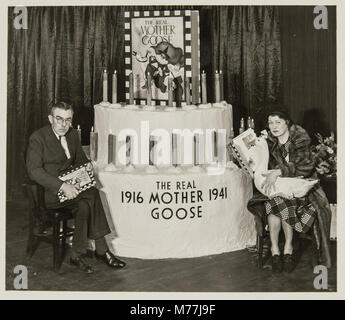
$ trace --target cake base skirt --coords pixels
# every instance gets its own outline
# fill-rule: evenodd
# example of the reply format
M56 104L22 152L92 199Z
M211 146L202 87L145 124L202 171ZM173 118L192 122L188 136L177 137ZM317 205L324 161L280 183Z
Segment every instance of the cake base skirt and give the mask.
M211 176L204 172L199 173L169 174L137 174L99 171L98 178L102 186L100 193L112 233L106 237L112 251L119 256L148 259L197 257L233 251L243 249L248 245L254 245L256 236L253 215L249 213L246 207L247 202L252 196L252 180L240 170L233 170L227 169L221 174Z

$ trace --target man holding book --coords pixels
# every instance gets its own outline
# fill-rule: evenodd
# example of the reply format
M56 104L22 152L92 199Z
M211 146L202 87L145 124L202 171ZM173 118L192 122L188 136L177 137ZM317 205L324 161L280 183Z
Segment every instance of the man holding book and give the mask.
M110 229L107 221L98 190L92 187L82 192L79 190L79 186L64 182L58 178L63 173L84 164L89 162L81 146L77 131L71 127L73 116L73 110L72 106L64 102L58 102L53 105L48 117L50 124L34 132L29 139L26 162L28 173L31 179L44 187L45 193L45 201L47 208L51 209L64 207L71 209L75 219L75 227L72 244L70 263L86 273L93 273L93 269L86 261L84 257L86 253L88 238L95 240L96 251L95 255L97 259L102 261L109 266L115 268L121 268L125 266L125 263L121 261L111 253L105 240L104 236L110 233ZM68 200L60 204L58 196L58 192L62 192ZM87 165L90 169L91 163Z

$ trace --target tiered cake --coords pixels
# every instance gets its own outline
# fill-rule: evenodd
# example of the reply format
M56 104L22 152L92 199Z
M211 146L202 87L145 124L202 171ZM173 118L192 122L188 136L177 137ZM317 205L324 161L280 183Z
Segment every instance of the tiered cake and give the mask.
M126 41L134 40L134 31L149 33L152 41L153 33L159 31L165 33L164 40L149 49L157 54L157 62L150 55L146 60L142 50L133 50L133 45L125 51L134 52L130 61L127 55L126 64L137 62L143 63L146 82L140 82L140 74L134 82L132 73L127 74L127 104L118 104L113 94L113 104L107 102L107 82L105 77L103 102L95 106L95 123L91 138L91 157L94 163L99 189L112 231L109 241L114 252L120 256L144 258L174 258L194 257L238 250L255 243L255 231L253 217L245 207L252 194L251 178L230 161L226 150L232 131L232 106L223 101L221 95L216 92L216 103L207 103L205 81L201 81L202 98L196 82L200 77L194 73L193 62L189 66L182 87L185 93L181 95L172 95L171 80L154 78L156 69L165 61L171 70L178 66L181 76L183 63L179 45L172 37L178 29L184 30L178 23L181 16L186 30L198 21L192 12L174 11L170 21L168 12L159 12L138 12L126 13L125 21L128 31ZM186 38L185 43L193 48L192 42ZM147 99L142 99L142 92L145 88ZM158 73L164 76L164 66ZM176 96L182 99L180 104L175 100ZM134 89L140 84L140 93ZM182 54L190 51L185 47ZM192 90L191 97L189 89L190 82ZM142 26L156 26L149 29ZM173 46L167 44L169 39ZM167 96L164 101L165 88ZM193 57L193 52L188 56Z

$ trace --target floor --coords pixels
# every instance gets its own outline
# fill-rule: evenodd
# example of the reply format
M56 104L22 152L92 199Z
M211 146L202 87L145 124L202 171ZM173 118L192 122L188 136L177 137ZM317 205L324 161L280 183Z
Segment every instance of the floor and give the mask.
M32 258L28 261L25 256L28 225L26 209L27 205L25 199L7 202L6 285L6 290L14 290L14 266L19 265L25 265L28 269L28 290L53 291L108 291L115 292L119 291L140 292L309 292L318 291L313 285L315 276L311 263L310 240L300 240L300 260L294 271L290 274L272 274L270 260L267 261L263 269L259 270L256 266L256 256L254 251L246 249L234 252L197 258L177 259L146 260L131 258L122 258L127 264L126 268L119 270L113 270L91 258L89 260L97 271L91 275L83 274L69 265L67 255L58 274L52 270L52 250L50 244L42 243ZM336 292L336 263L328 272L328 291ZM332 259L336 262L336 242L332 240Z

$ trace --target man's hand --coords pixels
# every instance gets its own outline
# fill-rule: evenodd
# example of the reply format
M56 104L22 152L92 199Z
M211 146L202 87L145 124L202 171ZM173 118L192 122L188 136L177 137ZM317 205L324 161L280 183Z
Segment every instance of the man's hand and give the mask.
M271 170L264 174L262 174L262 176L267 178L265 180L260 187L264 189L264 193L269 195L273 189L274 192L276 190L275 185L277 179L281 174L281 170Z
M285 194L281 192L278 193L273 196L270 196L267 198L271 199L275 197L280 197L291 200L292 198L293 200L294 196L293 194Z
M69 201L77 197L79 193L78 189L79 188L75 186L67 183L63 183L60 190L62 190L65 195Z

